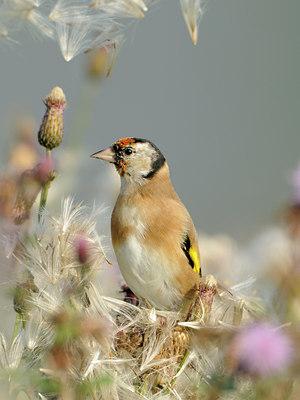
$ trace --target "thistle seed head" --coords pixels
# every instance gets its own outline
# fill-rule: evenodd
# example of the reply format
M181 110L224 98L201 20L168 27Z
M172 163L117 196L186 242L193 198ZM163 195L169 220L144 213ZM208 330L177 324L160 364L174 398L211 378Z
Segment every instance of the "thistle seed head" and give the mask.
M63 136L63 112L66 105L66 99L63 90L59 87L55 87L49 94L44 102L46 106L46 111L44 115L43 120L38 133L38 140L41 146L45 147L46 149L51 150L61 144Z
M194 301L190 307L186 320L189 321L201 320L206 321L209 319L212 305L214 297L217 292L217 282L213 275L208 275L203 278L198 289L198 294L195 298Z

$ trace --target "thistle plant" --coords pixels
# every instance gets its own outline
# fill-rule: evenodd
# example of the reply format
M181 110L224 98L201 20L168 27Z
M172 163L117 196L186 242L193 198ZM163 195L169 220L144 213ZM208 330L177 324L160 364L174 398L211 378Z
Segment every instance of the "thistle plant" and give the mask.
M61 144L63 137L63 112L66 105L66 101L65 96L61 88L55 86L49 94L44 102L46 107L46 111L44 115L43 120L38 133L38 140L41 146L45 147L49 151L57 147Z
M63 137L63 112L66 105L66 98L61 88L55 86L49 94L44 102L46 106L46 110L38 134L38 140L41 146L46 147L46 163L51 166L51 158L50 153L52 149L57 147L61 144ZM40 201L39 214L39 220L40 220L42 212L45 207L50 184L56 176L54 172L51 171L43 184Z

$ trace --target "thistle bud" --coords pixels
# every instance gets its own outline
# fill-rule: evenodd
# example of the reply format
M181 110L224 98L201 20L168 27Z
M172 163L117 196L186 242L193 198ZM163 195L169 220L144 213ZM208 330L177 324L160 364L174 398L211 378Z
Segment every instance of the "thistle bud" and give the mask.
M66 105L66 99L63 90L59 87L55 87L49 94L44 102L47 108L43 118L43 120L38 133L38 140L41 146L44 146L46 149L51 150L61 144L63 136L63 111Z
M36 292L37 290L36 286L31 282L25 282L21 283L18 283L15 288L14 291L14 299L13 299L15 311L19 314L24 314L29 310L31 306L29 301L30 299L31 293Z
M210 313L214 297L217 292L217 282L213 275L208 275L203 277L198 289L198 294L195 298L193 303L190 308L186 320L189 321L201 320L207 322L210 316Z
M91 247L89 241L88 237L83 234L78 234L76 235L74 243L75 244L75 248L78 260L81 264L87 264L89 259Z
M27 302L30 296L28 288L25 282L21 284L17 284L14 295L14 308L17 313L22 314L26 312L27 307L28 303Z

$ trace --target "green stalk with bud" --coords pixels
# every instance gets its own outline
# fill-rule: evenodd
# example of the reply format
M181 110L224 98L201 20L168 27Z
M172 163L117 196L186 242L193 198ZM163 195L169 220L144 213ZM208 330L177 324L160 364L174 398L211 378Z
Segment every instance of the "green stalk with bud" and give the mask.
M46 158L51 164L51 150L57 147L62 143L63 135L63 112L66 105L66 99L63 90L59 87L54 87L44 102L46 109L38 134L38 140L40 145L46 148ZM40 200L38 216L38 221L40 222L42 213L46 205L50 184L56 178L56 173L52 170L47 180L43 185Z
M29 200L25 197L25 190L20 192L15 213L15 223L22 223L24 219L28 217L28 213L41 187L41 192L38 216L38 222L40 222L42 214L45 208L51 182L57 177L56 173L53 169L53 163L51 159L51 150L58 146L62 143L63 135L63 112L66 105L66 99L63 90L59 87L54 87L44 101L46 107L46 111L39 129L38 136L38 140L40 145L46 148L46 157L45 161L39 164L35 169L30 171L30 176L34 183L39 183L38 187L34 191ZM23 286L17 286L14 298L15 306L15 310L17 314L13 334L13 341L19 332L21 323L25 328L25 314L23 308L26 301L25 295L27 292ZM25 189L28 185L28 178L24 183ZM25 177L28 177L28 171ZM29 284L28 280L25 285Z

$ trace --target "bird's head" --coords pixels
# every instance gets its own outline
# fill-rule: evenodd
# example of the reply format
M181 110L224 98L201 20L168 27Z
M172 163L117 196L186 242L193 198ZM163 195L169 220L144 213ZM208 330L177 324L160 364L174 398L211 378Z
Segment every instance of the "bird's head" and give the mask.
M115 142L112 146L91 155L92 158L97 158L114 164L119 175L127 180L140 183L152 178L155 174L165 163L165 159L163 155L155 145L149 141L144 139L130 137L121 139Z

